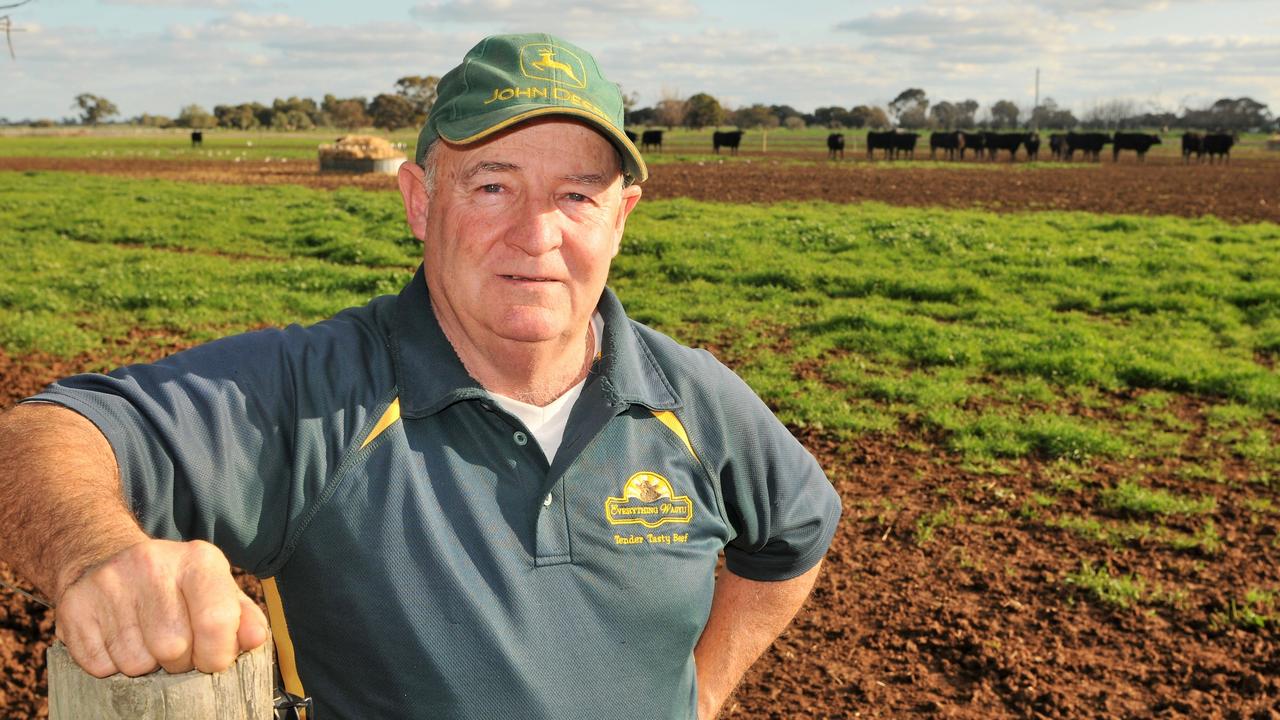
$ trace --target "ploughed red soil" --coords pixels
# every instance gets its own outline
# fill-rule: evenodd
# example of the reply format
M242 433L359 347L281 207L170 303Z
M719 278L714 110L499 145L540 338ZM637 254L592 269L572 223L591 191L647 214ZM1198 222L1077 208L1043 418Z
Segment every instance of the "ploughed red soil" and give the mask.
M1023 163L968 161L921 167L909 161L814 161L814 154L743 153L737 160L653 163L644 191L647 198L685 197L733 202L821 199L834 202L878 201L898 205L962 208L978 207L998 211L1061 210L1195 217L1210 215L1238 222L1280 220L1280 153L1255 152L1233 159L1230 165L1183 164L1178 157L1154 155L1141 164L1129 153L1118 162L1074 162L1071 167L1041 166L1025 168ZM315 163L297 160L283 162L168 161L164 160L0 157L0 171L39 170L101 173L213 183L296 184L319 188L353 187L394 190L395 177L382 175L319 174Z
M1251 588L1280 591L1280 499L1272 486L1251 482L1248 462L1207 441L1206 401L1182 397L1170 408L1191 432L1181 450L1168 459L1097 462L1072 475L1050 462L1028 458L1006 475L981 474L917 428L844 442L813 434L801 437L819 458L844 499L845 513L814 594L794 622L750 672L722 716L737 718L1151 718L1280 718L1280 602L1249 608L1243 594ZM1239 221L1276 220L1280 162L1261 159L1236 161L1229 167L1184 167L1171 161L1024 171L880 167L884 164L656 164L648 197L688 196L737 201L816 198L953 206L981 205L1006 210L1045 207L1187 215L1209 213ZM1176 549L1158 535L1112 543L1090 539L1049 522L1054 517L1099 515L1095 491L1133 477L1150 486L1218 501L1210 515L1148 521L1160 531L1192 536L1211 518L1221 550ZM52 636L51 612L0 588L0 718L46 717L43 653ZM325 187L347 184L392 189L391 178L322 176L292 168L127 161L67 161L0 158L0 169L54 169L216 182L289 182ZM125 357L13 358L0 349L0 408L39 389L45 382L83 368L100 369ZM1117 574L1137 573L1146 583L1144 601L1125 609L1105 604L1072 580L1086 562ZM122 344L113 356L144 346L144 356L174 349L168 341ZM1188 477L1187 467L1220 467L1217 479ZM1261 625L1248 621L1248 608L1267 615ZM1264 428L1280 444L1280 421ZM22 583L0 564L0 578ZM1106 523L1134 519L1100 513Z
M1091 512L1083 495L1052 490L1053 465L1027 460L1010 476L989 476L961 470L962 461L913 431L840 443L814 435L802 437L832 477L845 503L845 513L814 594L788 630L752 669L722 717L775 719L876 717L1025 718L1104 717L1280 718L1280 633L1274 616L1262 629L1228 621L1247 588L1280 589L1280 512L1251 512L1241 498L1272 499L1276 492L1243 482L1247 467L1198 440L1206 424L1200 403L1186 400L1175 412L1196 428L1181 457L1142 466L1124 462L1094 466L1081 478L1086 488L1140 475L1145 483L1218 499L1212 518L1223 547L1219 554L1173 550L1153 539L1110 546L1050 525L1050 514ZM52 612L5 589L0 592L0 717L14 720L47 716L43 654L52 637ZM1108 607L1068 580L1086 561L1143 577L1153 598L1158 586L1183 596L1124 609ZM101 367L103 358L59 362L44 358L13 359L0 351L0 405L5 406L80 367ZM1214 460L1230 483L1175 477L1179 465ZM952 520L937 523L931 540L921 541L920 528L944 509ZM1168 528L1190 534L1200 527L1198 519L1168 522ZM1056 498L1054 508L1037 507L1033 493ZM0 563L0 578L22 583ZM1280 422L1268 428L1274 441L1280 438Z

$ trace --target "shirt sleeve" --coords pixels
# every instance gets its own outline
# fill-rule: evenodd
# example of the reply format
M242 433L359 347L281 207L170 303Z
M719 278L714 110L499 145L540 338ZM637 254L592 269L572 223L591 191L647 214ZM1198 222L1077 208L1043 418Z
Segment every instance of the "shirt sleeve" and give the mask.
M118 464L124 497L145 531L153 537L177 540L205 539L221 548L233 564L264 576L284 557L292 530L297 527L311 502L319 497L353 437L366 423L379 387L394 392L390 372L360 357L370 343L382 344L368 325L340 316L315 326L254 332L218 340L152 363L123 367L106 375L88 374L61 379L27 401L53 402L74 410L95 424L111 444Z
M707 353L706 357L716 368L702 377L715 379L702 401L713 404L715 411L711 416L691 406L686 410L697 418L698 431L710 447L705 461L720 484L727 519L736 534L725 549L726 565L731 572L748 579L763 581L782 581L798 576L815 566L827 552L841 515L841 500L814 457L802 446L743 381Z

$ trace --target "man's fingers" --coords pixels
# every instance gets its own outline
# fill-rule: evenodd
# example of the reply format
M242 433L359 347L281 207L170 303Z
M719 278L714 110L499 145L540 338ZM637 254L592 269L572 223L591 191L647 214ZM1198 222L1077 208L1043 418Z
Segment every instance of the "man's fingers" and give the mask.
M103 628L103 641L114 665L124 674L133 677L144 675L153 671L160 666L148 650L139 626L134 622L119 627Z
M150 653L167 672L178 673L189 671L194 667L192 659L192 631L184 599L173 592L154 592L142 599L141 617L148 619L142 629L144 641Z
M194 668L209 673L225 670L233 664L240 650L258 647L269 637L261 611L243 594L232 578L226 557L213 545L200 541L182 543L152 540L127 548L75 581L63 593L57 610L58 632L74 658L87 672L102 677L118 672L139 676L160 667L177 674Z
M81 622L74 624L64 622L62 618L63 607L59 606L55 635L63 642L72 658L81 668L94 677L105 678L119 671L112 660L102 640L100 632L95 623L89 622Z
M245 652L255 649L267 641L270 635L269 625L260 607L242 592L239 597L241 610L239 630L237 634L238 643L240 652Z
M185 599L192 632L192 661L196 669L207 673L218 672L230 667L238 655L239 645L237 636L241 621L241 606L239 600L242 594L230 575L228 563L220 551L207 543L193 542L189 551L197 557L182 576L180 590Z
M269 624L260 607L246 595L240 592L239 599L241 610L240 623L237 638L240 652L246 652L260 646L268 640L270 636Z

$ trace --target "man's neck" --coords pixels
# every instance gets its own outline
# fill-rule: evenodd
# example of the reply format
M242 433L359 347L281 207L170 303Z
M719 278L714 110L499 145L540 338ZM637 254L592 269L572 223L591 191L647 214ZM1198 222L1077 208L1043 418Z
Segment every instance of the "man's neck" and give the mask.
M486 390L532 405L544 406L552 402L585 378L589 372L595 352L595 341L591 321L586 322L581 332L569 337L539 342L515 342L498 338L486 343L469 335L444 318L440 318L440 326L468 373Z

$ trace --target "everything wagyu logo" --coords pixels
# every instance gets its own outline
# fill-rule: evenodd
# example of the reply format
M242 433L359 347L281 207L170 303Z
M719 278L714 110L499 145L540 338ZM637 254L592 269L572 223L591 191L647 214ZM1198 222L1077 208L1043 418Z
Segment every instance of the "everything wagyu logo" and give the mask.
M531 79L541 80L579 89L587 89L586 70L581 58L568 50L552 44L539 43L522 46L520 55L521 74Z
M668 523L679 523L686 524L691 521L693 512L692 502L689 497L675 495L670 482L660 474L648 471L634 473L622 487L622 497L609 497L605 503L605 512L608 522L614 525L636 524L648 528L655 528Z

